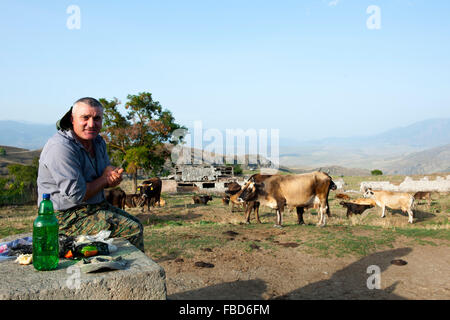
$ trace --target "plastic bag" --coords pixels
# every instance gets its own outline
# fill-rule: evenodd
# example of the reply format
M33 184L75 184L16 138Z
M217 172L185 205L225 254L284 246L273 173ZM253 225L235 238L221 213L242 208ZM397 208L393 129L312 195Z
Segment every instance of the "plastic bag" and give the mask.
M77 237L76 238L74 242L75 247L85 243L100 242L107 243L109 252L113 252L117 250L117 247L111 243L115 240L112 238L108 239L111 233L112 232L107 230L103 230L98 233L99 234L93 235L81 235Z
M0 261L13 258L23 253L31 253L32 249L32 237L26 237L18 239L7 242L0 243Z

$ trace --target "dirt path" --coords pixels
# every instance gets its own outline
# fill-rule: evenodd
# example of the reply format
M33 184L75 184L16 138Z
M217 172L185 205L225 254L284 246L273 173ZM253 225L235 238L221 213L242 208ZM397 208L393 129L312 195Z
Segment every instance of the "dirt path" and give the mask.
M168 299L320 299L450 299L450 250L448 246L425 246L409 247L398 241L394 248L378 252L359 259L353 258L320 257L306 253L294 247L284 247L273 253L260 248L251 252L237 252L229 249L217 248L213 250L204 250L196 256L158 262L166 270ZM378 266L381 272L380 289L368 290L367 281L374 273L368 273L367 268L372 265ZM195 267L194 263L201 261L213 264L212 268ZM391 265L393 259L402 259L408 262L405 266Z

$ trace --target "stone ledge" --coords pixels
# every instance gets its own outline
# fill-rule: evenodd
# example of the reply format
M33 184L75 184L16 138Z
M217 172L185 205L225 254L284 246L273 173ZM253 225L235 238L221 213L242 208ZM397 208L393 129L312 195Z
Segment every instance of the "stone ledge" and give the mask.
M47 271L36 271L32 265L24 266L14 262L14 259L0 262L0 269L3 276L0 282L0 300L14 299L31 300L142 300L150 299L155 300L165 300L167 295L164 269L127 241L115 239L113 243L118 247L117 251L110 255L114 257L120 256L128 261L127 269L93 273L87 273L77 272L76 268L69 268L78 261L65 259L60 259L57 270ZM21 234L0 240L0 242L5 242L31 235L32 234Z

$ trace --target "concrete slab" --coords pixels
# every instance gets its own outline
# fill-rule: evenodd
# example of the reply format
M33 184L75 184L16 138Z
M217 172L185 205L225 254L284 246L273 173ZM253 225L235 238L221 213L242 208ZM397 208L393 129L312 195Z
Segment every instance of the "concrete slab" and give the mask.
M116 239L112 243L118 247L117 251L111 254L112 258L119 256L128 261L126 269L99 272L95 273L82 273L79 267L74 266L77 260L60 259L57 270L47 271L36 271L32 265L20 265L13 260L9 260L0 262L0 269L2 276L0 280L0 300L14 299L33 300L142 300L150 299L155 300L165 300L167 297L165 273L164 269L127 241ZM31 234L22 234L0 240L0 243L24 237Z

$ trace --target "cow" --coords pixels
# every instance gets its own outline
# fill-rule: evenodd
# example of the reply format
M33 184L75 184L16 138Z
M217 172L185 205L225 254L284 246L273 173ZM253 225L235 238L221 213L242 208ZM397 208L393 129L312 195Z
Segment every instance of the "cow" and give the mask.
M230 182L227 187L227 191L226 189L225 192L227 195L229 199L228 203L232 202L231 203L231 212L233 212L235 206L242 206L245 211L245 204L242 203L238 201L238 197L239 197L242 190L241 185L236 182Z
M138 190L139 190L141 195L145 197L145 201L142 205L142 212L144 211L144 207L146 203L147 205L147 211L150 211L150 206L154 205L158 202L160 201L161 192L162 186L162 182L160 178L156 177L155 178L151 178L142 182L142 184Z
M336 198L347 200L350 200L350 197L346 194L341 193L337 193L336 196Z
M201 195L199 196L193 196L192 198L194 202L194 204L202 204L207 205L208 201L212 201L212 197L209 195Z
M414 197L408 193L402 192L398 192L378 190L372 190L372 188L366 188L364 194L364 198L370 198L375 200L376 205L382 208L382 213L381 217L384 218L385 216L385 208L387 207L393 209L400 209L404 212L407 212L409 216L408 222L412 224L414 214L412 210L414 203Z
M164 207L166 205L166 201L162 198L160 198L160 201L155 203L156 206L160 207Z
M421 191L423 192L416 192L414 195L414 199L416 200L420 200L422 199L427 201L428 207L431 205L431 192L425 192Z
M317 226L326 226L326 215L330 216L328 201L329 191L337 188L329 175L323 172L315 171L310 173L290 175L274 175L268 178L263 183L257 183L253 181L249 181L244 185L243 190L239 198L240 201L256 201L277 211L277 218L275 227L282 227L282 214L286 206L297 207L298 224L304 224L303 217L304 210L314 206L314 202L318 202L319 208L320 219Z
M235 194L241 190L241 185L236 182L229 182L227 186L227 190L224 192L226 193L230 195L231 195Z
M246 223L250 225L250 217L252 210L255 212L255 216L257 223L261 223L259 215L259 212L260 202L256 201L248 201L246 204L245 212L246 218ZM248 179L246 183L252 182L257 183L261 183L265 181L267 179L273 175L254 174Z
M358 204L353 202L349 202L341 201L340 204L341 205L346 208L347 208L346 216L347 218L352 215L355 214L361 214L366 210L370 208L372 208L375 206L372 204Z
M121 188L117 187L118 188L104 189L104 193L106 201L115 206L123 210L125 208L125 204L126 194Z
M141 207L143 206L146 198L142 195L138 193L134 194L126 194L125 205L130 208Z
M230 200L230 196L228 195L224 195L226 196L222 197L222 203L225 205L229 205Z

